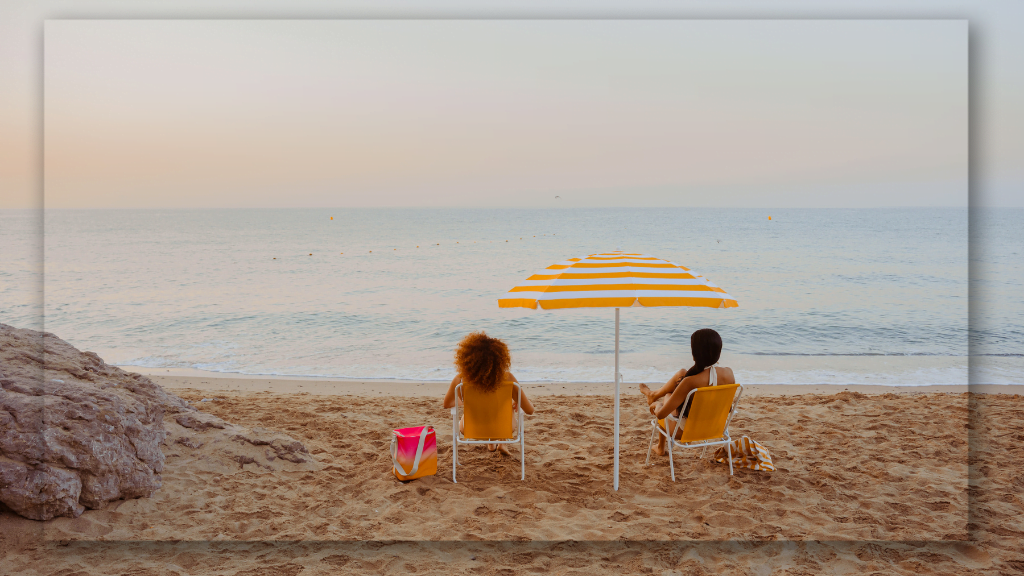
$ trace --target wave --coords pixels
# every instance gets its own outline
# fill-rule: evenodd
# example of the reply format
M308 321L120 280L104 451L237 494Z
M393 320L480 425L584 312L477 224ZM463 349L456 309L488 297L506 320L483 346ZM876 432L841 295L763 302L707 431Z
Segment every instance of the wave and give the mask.
M788 352L738 352L737 355L759 356L800 357L885 357L889 356L898 357L928 356L941 357L965 357L969 355L965 354L957 354L925 352L883 353L870 352L856 353L810 353ZM1019 354L1009 354L1005 355L989 354L993 356L1024 356Z
M865 367L861 370L796 367L785 369L745 369L734 367L738 381L748 384L811 385L870 385L903 386L987 384L1024 384L1024 366L970 368L964 362L949 366L929 367L913 366L897 369L885 366ZM255 367L245 368L234 366L150 360L127 363L121 365L148 368L190 369L204 372L245 377L308 378L378 381L382 382L408 380L430 382L446 382L456 375L452 366L411 366L363 365L337 366L330 369L262 369ZM517 378L525 383L611 382L611 368L604 366L560 367L522 365L512 367ZM665 381L671 376L670 372L653 368L634 368L622 367L623 380L628 383Z

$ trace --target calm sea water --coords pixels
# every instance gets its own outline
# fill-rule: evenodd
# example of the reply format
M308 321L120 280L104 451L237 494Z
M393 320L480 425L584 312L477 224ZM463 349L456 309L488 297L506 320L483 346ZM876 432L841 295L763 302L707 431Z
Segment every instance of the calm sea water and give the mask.
M45 252L45 329L114 363L235 373L394 379L451 379L453 347L465 333L482 329L506 340L513 352L513 370L521 380L604 381L612 379L614 324L613 310L536 311L499 309L495 300L515 284L544 267L565 258L616 249L648 253L692 268L727 290L740 303L737 309L631 308L621 312L622 373L627 381L658 381L690 363L689 334L702 326L718 329L725 341L724 360L745 383L961 384L974 382L1017 383L1024 381L1021 237L1014 227L1023 211L990 211L981 226L963 209L795 210L676 209L504 210L390 209L291 209L287 210L116 210L46 211L44 249L31 233L38 217L26 212L0 212L0 236L6 246L0 274L0 321L29 328L38 323L38 253ZM999 246L993 253L969 251L969 229L978 241ZM968 289L973 291L970 331Z

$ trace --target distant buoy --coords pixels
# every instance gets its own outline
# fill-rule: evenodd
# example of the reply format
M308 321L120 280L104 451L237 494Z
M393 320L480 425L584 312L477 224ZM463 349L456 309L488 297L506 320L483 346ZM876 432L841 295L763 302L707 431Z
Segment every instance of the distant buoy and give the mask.
M768 220L772 220L772 217L770 216L768 216Z
M419 248L418 244L416 247Z
M312 256L314 254L310 253L309 256Z
M275 258L272 258L276 260L276 256Z
M368 251L371 253L372 253L372 250Z
M342 252L338 253L343 255L345 253Z
M333 217L330 217L330 220L333 220Z

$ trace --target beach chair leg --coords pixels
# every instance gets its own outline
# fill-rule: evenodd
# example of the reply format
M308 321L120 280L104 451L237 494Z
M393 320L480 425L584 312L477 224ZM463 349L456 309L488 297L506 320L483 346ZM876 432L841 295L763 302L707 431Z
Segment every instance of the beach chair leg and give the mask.
M521 465L521 480L525 481L525 437L524 432L522 428L522 419L520 422L520 429L519 433L520 437Z
M657 433L656 426L652 426L652 433L651 438L649 443L649 447L646 460L645 461L645 466L649 464L651 452L652 452L653 442Z
M729 463L730 471L730 476L734 475L733 474L733 463L731 453L731 440L730 442L726 444L727 450L727 454Z
M704 447L700 453L697 457L697 459L702 459L705 455L707 450L707 446L704 446Z
M452 475L453 483L457 483L456 477L457 459L457 448L458 444L457 437L457 432L453 432L452 453ZM453 430L458 431L457 422L455 422ZM454 416L453 421L454 423Z
M668 446L670 465L670 473L672 481L675 482L674 468L673 455L673 451L672 447L673 443L673 438L669 437L667 440Z

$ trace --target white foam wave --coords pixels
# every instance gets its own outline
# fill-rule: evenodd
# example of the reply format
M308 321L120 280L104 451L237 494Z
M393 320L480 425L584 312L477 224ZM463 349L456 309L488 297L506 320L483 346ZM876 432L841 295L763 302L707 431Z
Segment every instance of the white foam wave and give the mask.
M814 385L820 384L906 386L986 384L1024 384L1024 366L975 370L972 375L965 364L942 367L908 367L895 370L833 370L816 368L777 370L752 370L734 368L738 381L750 384ZM151 368L188 368L218 373L254 376L303 377L381 380L449 381L456 374L453 366L351 365L313 368L305 367L266 369L238 366L233 363L189 363L158 357L145 357L132 360L121 364ZM573 367L517 366L513 371L522 382L613 382L612 370L605 366ZM673 373L651 368L643 369L622 368L623 382L637 382L660 383L668 380Z

